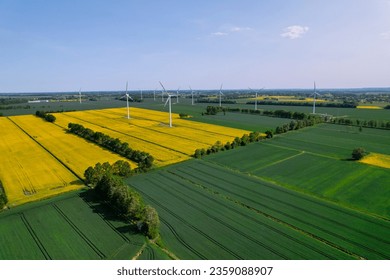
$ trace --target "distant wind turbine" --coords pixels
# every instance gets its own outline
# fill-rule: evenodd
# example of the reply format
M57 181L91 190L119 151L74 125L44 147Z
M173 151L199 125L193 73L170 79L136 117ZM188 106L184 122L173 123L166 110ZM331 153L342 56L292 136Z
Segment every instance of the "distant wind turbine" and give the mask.
M314 81L314 85L313 100L313 114L317 113L315 112L316 106L315 108L316 102L316 97L317 95L320 96L320 94L316 92L316 84Z
M259 89L261 90L254 90L250 88L249 87L250 90L255 92L255 110L257 110L257 104L258 92L263 90L264 88Z
M171 102L172 97L174 97L178 95L171 94L166 91L165 88L161 82L159 82L162 87L164 92L168 95L168 97L165 103L164 108L169 102L169 127L172 127L172 112L171 114L172 100Z
M191 91L191 97L192 101L191 104L194 105L194 92L191 87L190 85L189 87Z
M177 94L176 95L177 99L177 103L179 103L179 94L180 86L177 90Z
M128 91L128 82L126 82L126 91L125 95L120 98L126 97L127 105L127 119L130 119L129 102L129 98L131 100L133 100L131 96L129 96Z
M81 98L81 88L80 86L79 93L79 103L81 104L82 103Z
M221 99L222 95L224 95L222 92L222 88L223 84L222 83L220 88L219 95L219 107L221 107Z

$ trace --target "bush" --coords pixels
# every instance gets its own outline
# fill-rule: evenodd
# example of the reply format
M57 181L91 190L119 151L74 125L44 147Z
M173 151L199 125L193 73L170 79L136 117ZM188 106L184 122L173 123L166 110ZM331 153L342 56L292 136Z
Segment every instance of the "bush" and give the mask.
M353 149L352 154L352 159L357 160L359 160L366 156L368 153L364 148L360 147Z

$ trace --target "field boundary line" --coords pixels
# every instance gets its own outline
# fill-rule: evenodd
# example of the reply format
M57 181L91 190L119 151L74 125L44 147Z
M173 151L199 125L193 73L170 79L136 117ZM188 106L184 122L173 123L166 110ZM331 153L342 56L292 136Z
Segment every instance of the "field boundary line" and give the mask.
M177 219L190 228L197 232L204 237L209 240L216 245L230 254L238 259L244 259L236 253L231 250L207 234L197 228L189 223L189 222L179 216L169 209L158 202L150 196L148 195L144 192L138 189L139 192L141 193L154 203L163 209L171 215Z
M288 185L271 180L265 177L253 174L247 171L242 171L212 160L206 159L204 160L210 165L218 166L236 173L245 176L253 182L259 182L268 188L272 188L284 193L289 193L290 195L297 196L297 193L303 199L310 202L320 204L324 206L345 214L377 225L378 226L385 227L390 230L390 226L382 224L372 220L368 219L363 216L368 216L372 218L377 219L384 222L389 222L390 220L385 217L377 215L373 213L365 212L358 209L349 207L345 205L341 205L341 206L334 201L316 196L311 193L307 192L303 192L302 190L294 188L294 186ZM361 215L356 215L355 212L356 212Z
M73 174L77 178L83 183L84 183L84 180L80 177L78 176L76 172L75 172L68 166L59 158L42 144L33 137L28 133L20 126L14 121L8 117L7 118L13 123L22 131L31 139L41 147L48 153L53 157L63 166Z
M46 249L42 243L39 239L37 235L32 227L25 216L24 213L20 213L19 215L23 223L26 227L30 235L31 235L39 249L43 255L46 260L50 260L52 259Z
M264 166L262 166L258 168L248 171L249 174L249 172L253 172L272 166L278 164L282 162L287 161L291 159L302 155L306 153L305 151L302 151L296 154L280 160L276 161Z
M301 152L303 151L307 154L309 154L317 156L331 159L336 160L341 160L338 158L326 155L320 154L321 153L316 153L309 151L301 150L293 148L280 145L268 143L264 143L264 145L272 146L280 148L287 150L291 150ZM309 143L314 143L312 142L306 142Z
M344 248L334 243L298 227L293 225L274 216L258 209L248 205L240 201L236 200L231 197L227 195L222 195L222 194L207 187L198 183L194 183L204 189L208 192L217 196L219 196L224 199L228 200L242 207L250 210L265 217L272 221L285 226L293 230L327 245L328 246L344 253L355 258L361 259L362 257L357 254L347 250ZM321 254L326 256L332 259L332 257L325 254L322 251ZM264 225L269 228L271 226ZM267 205L263 207L268 208ZM283 212L280 213L283 215ZM315 251L319 252L316 249ZM279 212L281 211L276 211Z
M259 245L265 249L284 259L288 259L289 258L284 255L283 255L275 249L269 246L249 235L224 222L222 219L215 216L197 206L193 205L194 204L188 201L189 200L182 199L183 201L187 201L189 206L204 214L205 215L225 227L256 244ZM163 186L161 186L165 191L180 200L182 198L168 190ZM177 179L171 178L170 178L169 179L174 181L179 184L182 183L177 181ZM187 197L189 196L180 191L177 192L179 192L185 196ZM224 207L227 208L232 210L232 209L228 207Z
M256 201L251 201L256 204L261 205L265 208L283 215L292 219L300 222L327 234L335 237L348 243L366 250L367 251L374 253L383 257L387 258L389 257L384 254L357 242L349 239L339 234L320 227L310 222L302 220L300 218L292 216L277 209L270 208L270 207ZM357 255L359 254L351 252L344 248L343 248L336 244L321 237L316 234L311 233L305 230L301 229L302 231L307 233L313 236L317 236L321 240L325 240L331 244L333 244L333 247L339 248L343 251L349 254L353 254ZM209 184L213 185L217 188L222 188L227 192L240 197L247 200L252 200L252 199L244 197L241 195L230 191L209 182ZM343 226L346 226L333 220L317 214L313 214L333 223ZM199 169L193 168L199 172L207 175L211 175ZM278 201L280 203L286 203L277 199L267 196L269 199ZM262 212L262 211L258 209L241 202L246 206ZM283 222L290 225L292 227L296 227L289 223L281 220L275 217L273 218L278 219ZM290 207L300 209L300 207L290 204ZM301 208L301 211L308 213L313 213ZM221 180L230 183L229 181L219 178ZM366 235L368 234L358 231L361 234ZM370 237L377 239L374 235ZM388 243L388 241L382 241L380 242ZM205 180L203 179L199 179L200 181ZM270 214L266 214L265 214L274 217ZM231 200L235 201L232 197ZM351 230L347 225L346 227ZM265 196L264 194L261 195ZM351 229L356 230L357 229Z
M199 257L200 259L207 260L207 258L201 253L197 251L183 239L180 235L168 221L167 222L164 218L160 217L160 221L167 226L167 227L179 242L180 243L183 245L193 253Z
M190 156L189 155L185 153L171 148L166 146L161 145L157 143L135 136L125 133L122 132L99 124L94 123L90 121L84 120L80 118L68 115L69 114L64 113L63 114L67 116L93 125L121 134L147 143L169 150L182 154L186 156Z

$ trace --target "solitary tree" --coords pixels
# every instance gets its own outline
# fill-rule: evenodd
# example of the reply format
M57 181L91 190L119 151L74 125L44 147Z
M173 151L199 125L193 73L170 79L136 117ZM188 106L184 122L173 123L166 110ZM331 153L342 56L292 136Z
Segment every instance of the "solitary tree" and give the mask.
M356 160L360 160L361 159L369 153L363 149L365 148L359 147L354 149L353 148L352 155L352 159Z

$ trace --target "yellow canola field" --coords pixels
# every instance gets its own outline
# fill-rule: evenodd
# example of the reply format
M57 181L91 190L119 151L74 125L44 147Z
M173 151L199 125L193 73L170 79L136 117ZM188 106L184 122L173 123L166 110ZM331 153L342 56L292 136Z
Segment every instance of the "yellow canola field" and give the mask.
M172 114L173 124L172 128L168 127L169 118L169 114L165 112L135 108L130 108L130 120L126 119L127 113L127 108L116 108L114 109L92 110L88 111L64 113L56 114L57 119L57 123L64 127L70 122L79 123L96 131L100 131L113 137L129 143L130 147L150 153L156 159L156 165L161 166L185 160L189 158L194 153L195 149L202 148L207 148L219 141L225 143L233 140L236 136L240 137L249 131L207 124L180 119L178 114ZM175 158L171 158L173 154Z
M111 137L120 139L121 141L129 143L130 147L135 150L145 151L151 154L155 159L154 163L158 166L163 166L189 159L189 156L173 150L170 150L165 147L160 146L158 143L150 142L143 141L142 139L138 138L118 132L121 128L117 126L113 125L109 128L105 126L104 127L90 123L89 121L87 122L77 117L76 117L73 112L70 116L69 113L59 113L55 115L57 119L55 123L66 129L69 122L80 124L95 131L98 131L108 135Z
M55 124L53 124L31 115L23 116L10 117L32 137L59 159L65 165L82 178L84 177L84 172L89 166L93 166L99 162L108 162L112 164L118 160L126 160L124 158L89 142L77 136L65 132L67 131ZM131 168L135 168L136 164L130 161Z
M72 190L77 189L83 186L82 182L59 162L7 118L0 118L0 129L1 133L0 142L0 179L2 182L10 205L12 206L54 195Z
M355 108L362 109L383 109L382 107L376 106L362 105L360 105Z
M359 161L363 163L372 165L385 168L390 168L390 155L381 154L375 153L370 153L370 154L366 156L362 159Z

